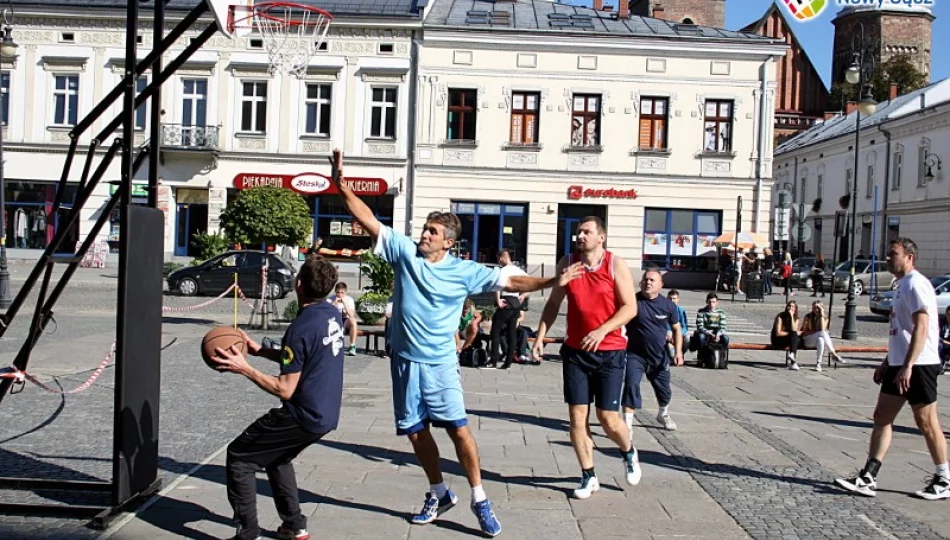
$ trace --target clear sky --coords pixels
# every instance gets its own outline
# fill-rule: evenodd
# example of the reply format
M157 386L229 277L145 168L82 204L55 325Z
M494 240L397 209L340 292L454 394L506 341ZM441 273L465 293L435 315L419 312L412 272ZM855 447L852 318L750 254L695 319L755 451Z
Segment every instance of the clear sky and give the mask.
M834 29L831 21L842 8L839 4L839 0L828 0L829 4L817 18L804 22L800 22L789 16L793 30L827 86L830 78ZM903 0L907 2L931 2L930 10L937 17L933 22L931 56L931 83L950 77L950 12L950 0ZM737 30L759 19L773 2L769 0L726 0L726 29ZM588 6L592 5L592 0L561 0L565 3ZM605 0L605 4L617 4L612 0ZM789 15L782 4L783 13Z
M791 22L793 31L806 51L827 86L830 78L834 27L831 21L842 8L838 4L838 0L829 0L829 4L817 18L804 22L800 22L791 17L787 17ZM931 83L950 77L950 14L950 0L931 0L930 9L936 17L932 24L931 71ZM772 0L726 0L726 28L736 30L760 18L767 8L772 4Z

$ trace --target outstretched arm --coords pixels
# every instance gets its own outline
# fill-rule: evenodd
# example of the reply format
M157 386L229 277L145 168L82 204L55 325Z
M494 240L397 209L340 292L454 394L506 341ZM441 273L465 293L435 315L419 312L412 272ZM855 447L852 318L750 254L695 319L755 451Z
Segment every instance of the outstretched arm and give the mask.
M342 166L343 162L342 153L339 149L334 149L333 156L329 158L331 165L331 178L339 193L347 209L360 224L367 233L372 237L374 241L378 238L382 225L376 217L371 209L345 184L344 179Z
M554 276L550 278L540 278L523 275L513 276L508 277L502 290L523 293L528 293L552 287L564 287L572 280L581 276L583 272L583 263L577 262L565 268L560 263L558 266Z
M554 323L556 319L561 305L565 296L564 285L556 284L553 288L543 309L536 335L536 343L542 343L547 331ZM566 260L562 259L558 264L555 272L559 274L565 270Z

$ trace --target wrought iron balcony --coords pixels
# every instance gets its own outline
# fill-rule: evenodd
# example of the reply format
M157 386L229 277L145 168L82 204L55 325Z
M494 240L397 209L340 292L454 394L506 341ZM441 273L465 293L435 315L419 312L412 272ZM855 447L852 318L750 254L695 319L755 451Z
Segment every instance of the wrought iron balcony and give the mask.
M219 126L188 126L180 124L162 124L162 146L170 149L203 150L214 151L218 150Z

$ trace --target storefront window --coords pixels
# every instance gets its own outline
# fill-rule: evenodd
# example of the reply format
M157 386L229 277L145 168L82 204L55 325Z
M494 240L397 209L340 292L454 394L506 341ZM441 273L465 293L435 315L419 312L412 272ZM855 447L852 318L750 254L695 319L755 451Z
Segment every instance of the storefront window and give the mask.
M452 202L450 210L460 218L462 225L462 231L457 244L457 256L464 259L470 259L482 263L497 263L497 252L503 248L508 249L513 261L524 269L526 263L527 241L527 205L492 202Z
M355 220L346 209L340 196L336 195L310 197L310 203L314 218L314 242L321 241L321 253L327 256L339 255L344 257L343 249L355 255L359 250L372 250L372 239ZM394 200L393 196L359 196L372 209L375 215L384 225L392 226Z
M52 240L59 222L67 216L77 192L77 186L68 184L57 215L49 216L55 199L57 184L53 183L23 182L12 180L6 180L6 205L5 212L6 248L45 249L48 243ZM78 220L71 228L59 252L74 252L78 239Z
M674 271L715 271L716 248L712 243L721 232L721 211L700 211L692 210L647 208L645 213L642 268L659 268Z

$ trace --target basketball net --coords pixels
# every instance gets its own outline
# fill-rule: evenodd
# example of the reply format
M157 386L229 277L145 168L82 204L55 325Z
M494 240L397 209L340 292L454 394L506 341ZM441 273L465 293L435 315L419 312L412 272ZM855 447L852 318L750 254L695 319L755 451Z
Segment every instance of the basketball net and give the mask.
M272 72L283 72L300 77L305 74L311 58L323 43L326 37L332 17L318 11L296 9L290 5L272 4L264 9L254 10L254 20L262 38L264 47L268 55Z

